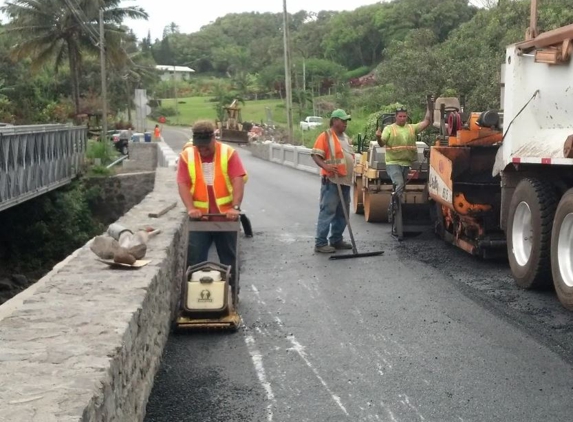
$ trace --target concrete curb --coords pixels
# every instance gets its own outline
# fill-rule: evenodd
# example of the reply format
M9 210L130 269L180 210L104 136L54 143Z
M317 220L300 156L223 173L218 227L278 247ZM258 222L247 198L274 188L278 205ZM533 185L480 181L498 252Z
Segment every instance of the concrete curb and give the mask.
M161 136L161 141L157 142L159 150L158 159L158 167L176 167L177 165L178 154L175 153L172 149L164 140L163 136Z

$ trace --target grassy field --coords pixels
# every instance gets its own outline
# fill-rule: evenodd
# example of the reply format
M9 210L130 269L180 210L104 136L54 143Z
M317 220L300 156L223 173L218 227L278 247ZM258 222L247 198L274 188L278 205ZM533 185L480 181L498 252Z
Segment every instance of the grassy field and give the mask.
M216 120L216 113L214 107L214 103L207 97L192 97L179 99L178 106L179 117L172 116L167 119L167 124L175 124L187 126L191 126L196 120L203 119ZM272 119L276 125L286 127L286 114L283 100L274 99L271 100L246 101L244 105L241 105L241 116L243 121L262 122L267 122L267 108L270 110ZM302 144L306 146L311 147L321 130L315 130L304 132L300 131L298 117L295 112L294 121L294 136L297 144ZM346 110L354 116L352 120L349 124L348 133L351 137L355 137L359 133L363 133L366 122L368 116L360 113L353 113L352 110ZM174 107L175 103L174 99L163 99L161 104L165 107Z
M204 119L216 120L216 114L213 101L212 103L209 97L192 97L188 98L183 98L178 100L179 124L186 125L192 125L195 120ZM266 108L269 108L274 122L278 124L286 124L286 116L284 106L282 100L271 100L247 101L241 106L241 116L243 121L250 121L257 122L266 121ZM164 99L161 104L165 107L174 107L175 103L174 99ZM172 124L177 123L177 119L174 115L167 120Z

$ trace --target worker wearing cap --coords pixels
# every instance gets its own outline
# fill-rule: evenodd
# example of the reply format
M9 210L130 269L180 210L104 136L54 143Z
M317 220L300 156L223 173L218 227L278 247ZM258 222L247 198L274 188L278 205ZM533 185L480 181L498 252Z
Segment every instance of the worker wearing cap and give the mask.
M376 133L378 143L381 147L386 146L385 158L386 166L386 172L391 179L395 187L395 191L398 195L403 192L411 165L417 158L417 147L416 145L417 135L426 129L431 123L431 109L428 107L425 118L422 122L415 124L407 124L408 112L406 108L402 107L397 107L395 114L395 123L385 127L383 133L379 127Z
M186 207L189 217L199 219L206 214L225 214L226 219L237 220L240 214L247 174L238 153L230 146L216 141L214 133L215 128L212 122L204 120L195 122L193 129L193 141L186 144L179 156L177 178L179 194ZM190 234L189 239L187 262L188 266L207 261L209 248L214 241L220 261L224 265L235 265L237 232L195 232Z
M314 161L320 168L321 180L320 205L315 242L315 252L322 253L332 253L339 249L352 249L352 245L343 240L343 233L347 225L344 214L336 183L340 183L345 206L348 212L350 197L350 187L352 183L352 175L354 164L354 152L350 138L344 133L351 118L344 110L338 109L332 112L330 120L330 128L318 136L311 153Z

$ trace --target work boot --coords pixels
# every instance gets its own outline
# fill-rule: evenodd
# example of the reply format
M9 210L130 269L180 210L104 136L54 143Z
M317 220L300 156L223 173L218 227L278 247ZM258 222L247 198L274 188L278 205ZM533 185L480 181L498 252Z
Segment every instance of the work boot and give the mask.
M350 243L346 242L343 240L340 241L335 243L330 246L334 247L337 250L341 250L343 249L348 250L352 249L352 245Z
M320 253L334 253L336 249L332 246L328 245L325 245L321 246L315 246L315 252Z

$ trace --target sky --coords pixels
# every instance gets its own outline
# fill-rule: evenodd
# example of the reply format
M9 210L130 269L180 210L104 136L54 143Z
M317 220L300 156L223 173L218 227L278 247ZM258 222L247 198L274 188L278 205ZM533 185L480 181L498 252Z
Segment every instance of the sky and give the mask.
M190 33L198 31L203 26L229 13L260 12L283 13L283 0L208 0L204 3L200 0L123 0L122 5L127 6L137 5L143 8L149 15L149 20L126 20L125 24L131 28L139 39L145 38L150 30L152 40L161 39L165 27L174 21L178 25L182 33ZM336 11L353 10L361 6L373 4L389 0L287 0L287 11L292 14L302 10L317 12L324 10L332 10ZM470 0L475 4L480 4L484 0ZM7 0L0 0L0 5L4 5ZM4 16L0 16L3 23L7 21Z
M198 31L201 27L229 13L260 12L283 13L283 0L208 0L204 3L196 0L124 0L123 5L137 5L143 8L149 15L148 21L125 21L126 25L132 28L138 38L144 38L150 30L152 41L157 38L162 39L163 29L173 21L178 25L182 33L190 33ZM287 0L287 11L292 14L302 10L317 12L323 10L332 10L336 11L353 10L361 6L377 3L381 0Z
M178 25L182 33L190 33L198 31L201 27L229 13L260 12L283 13L283 0L206 0L205 5L199 0L124 0L123 5L137 5L143 8L150 16L149 21L126 21L126 25L131 27L139 39L145 37L151 31L152 42L157 38L162 39L163 29L173 21ZM361 6L384 2L390 0L287 0L287 11L292 14L302 10L310 12L318 12L324 10L332 10L336 11L353 10ZM470 4L483 5L484 0L470 0Z

